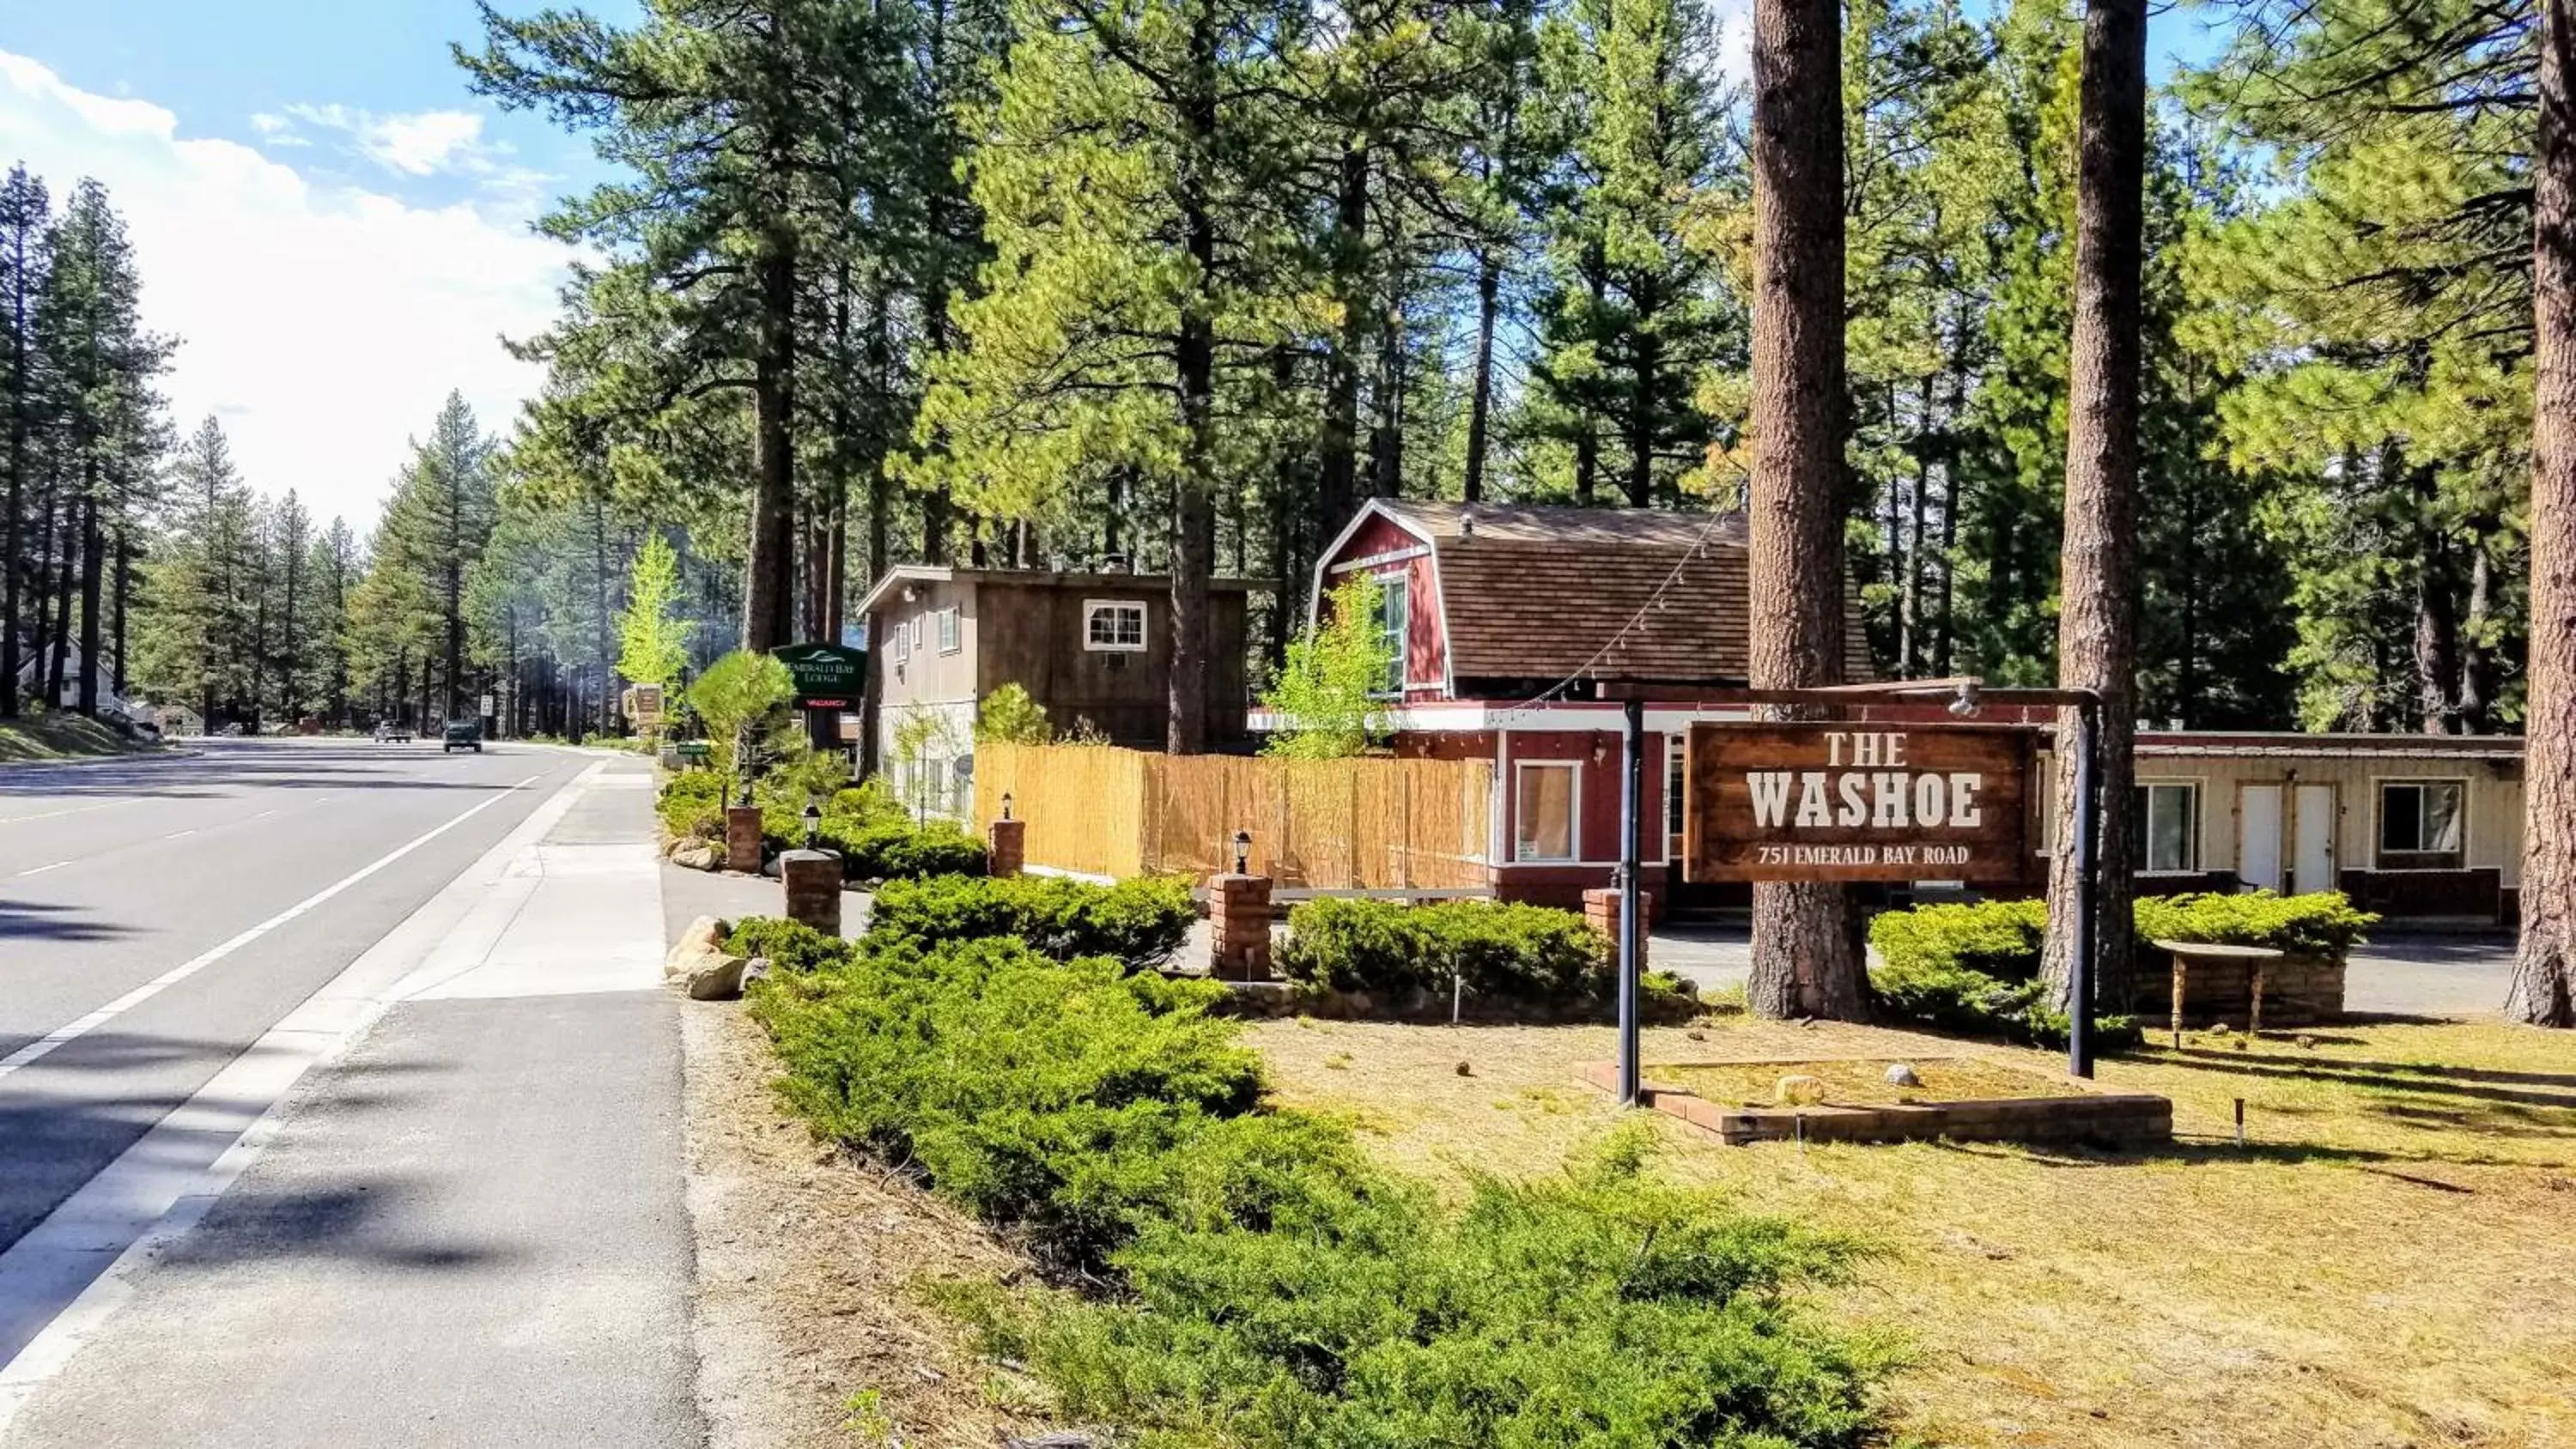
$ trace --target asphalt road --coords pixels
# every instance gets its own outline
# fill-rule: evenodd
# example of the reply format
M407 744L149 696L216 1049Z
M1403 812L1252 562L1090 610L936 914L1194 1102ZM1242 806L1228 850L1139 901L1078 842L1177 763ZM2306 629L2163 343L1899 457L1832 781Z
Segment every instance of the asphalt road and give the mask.
M0 1246L2 1250L502 835L588 760L566 752L491 745L484 754L442 754L436 747L300 741L210 741L199 755L0 771ZM471 810L477 813L386 866L27 1061L29 1050L357 873Z
M646 762L497 744L481 757L366 743L214 741L202 757L0 774L0 1444L16 1445L697 1444L676 1004L658 985L663 934Z

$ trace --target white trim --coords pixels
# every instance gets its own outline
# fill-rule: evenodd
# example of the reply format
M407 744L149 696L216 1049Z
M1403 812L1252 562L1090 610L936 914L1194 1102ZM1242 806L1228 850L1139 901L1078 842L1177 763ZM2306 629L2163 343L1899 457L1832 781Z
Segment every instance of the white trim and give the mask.
M1454 657L1446 608L1447 596L1439 551L1435 547L1428 549L1438 623L1438 638L1441 652L1442 676L1436 686L1441 694L1454 698L1456 693L1453 661Z
M1512 761L1510 785L1511 845L1509 864L1570 866L1583 864L1584 771L1585 761L1573 759L1527 758ZM1520 772L1532 768L1568 769L1574 773L1570 796L1569 845L1573 855L1565 859L1525 857L1521 854L1523 842L1518 833L1519 806L1522 800Z
M1384 516L1406 533L1420 540L1427 549L1435 542L1423 529L1388 506L1384 498L1371 497L1319 554L1313 572L1312 588L1310 592L1308 624L1310 632L1318 626L1321 599L1330 564L1365 522L1373 516Z
M1427 543L1332 564L1329 571L1335 574L1348 573L1395 563L1406 562L1431 555L1433 550Z
M1539 705L1508 705L1474 700L1425 702L1386 710L1387 727L1396 732L1473 733L1504 730L1527 733L1617 733L1622 727L1622 706L1616 702L1551 702ZM1643 715L1647 732L1685 733L1692 723L1743 722L1754 718L1746 706L1678 705L1648 708ZM1271 711L1254 710L1247 723L1255 731L1274 730L1282 726Z
M2372 791L2372 804L2368 819L2369 869L2374 873L2447 873L2484 868L2497 868L2501 879L2502 865L2482 868L2473 862L2471 844L2471 776L2461 775L2404 774L2368 777ZM2382 817L2384 809L2384 787L2389 784L2438 784L2456 784L2460 791L2459 812L2460 844L2457 865L2433 866L2395 866L2382 864ZM2446 852L2398 852L2398 854L2441 854Z
M1146 601L1130 599L1086 598L1082 601L1083 615L1083 646L1085 652L1122 653L1143 653L1149 650L1150 610ZM1103 643L1093 640L1091 627L1096 611L1110 608L1135 610L1138 618L1137 642L1130 644L1122 642Z

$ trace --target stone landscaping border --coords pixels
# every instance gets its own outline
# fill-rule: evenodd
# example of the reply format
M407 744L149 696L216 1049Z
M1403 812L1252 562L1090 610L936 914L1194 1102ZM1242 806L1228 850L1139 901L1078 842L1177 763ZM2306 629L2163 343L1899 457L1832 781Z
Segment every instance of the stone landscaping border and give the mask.
M1752 1108L1714 1103L1672 1083L1649 1081L1640 1084L1639 1104L1673 1116L1729 1145L1789 1139L1876 1142L1942 1139L1969 1141L2082 1142L2123 1148L2170 1142L2172 1135L2172 1107L2169 1099L2151 1094L2102 1092L2080 1083L2078 1095L1914 1103L1864 1108L1817 1105ZM1617 1065L1595 1062L1579 1070L1577 1079L1606 1092L1617 1092ZM1776 1058L1745 1061L1664 1064L1669 1067L1776 1065L1789 1072L1811 1059Z

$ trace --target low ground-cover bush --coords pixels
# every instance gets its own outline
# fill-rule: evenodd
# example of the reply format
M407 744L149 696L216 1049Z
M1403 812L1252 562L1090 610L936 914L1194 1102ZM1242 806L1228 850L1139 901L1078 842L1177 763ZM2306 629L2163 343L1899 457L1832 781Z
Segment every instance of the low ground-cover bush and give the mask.
M1069 1419L1112 1421L1147 1445L1297 1446L1720 1444L1820 1449L1864 1443L1883 1352L1817 1321L1791 1294L1844 1272L1853 1247L1651 1182L1633 1137L1577 1179L1533 1185L1482 1184L1462 1214L1366 1164L1345 1125L1263 1105L1260 1063L1211 1010L1223 987L1127 972L1111 959L1054 961L1018 941L983 938L925 947L916 937L872 935L815 972L771 975L753 994L786 1071L782 1094L823 1133L918 1174L934 1190L1015 1233L1066 1287L991 1288L947 1295L996 1353L1027 1364Z
M809 972L845 965L848 957L847 943L801 923L781 918L757 917L742 921L727 940L725 949L744 958L765 957L780 971Z
M1197 914L1186 882L1177 878L1136 878L1106 887L1055 877L1026 876L998 879L947 877L888 882L874 897L869 936L925 944L990 937L1017 937L1042 954L1060 959L1105 955L1139 971L1165 963L1186 939Z
M1376 899L1326 897L1302 903L1290 912L1288 937L1277 953L1280 972L1293 982L1347 992L1397 993L1418 990L1447 994L1453 981L1462 979L1469 994L1488 999L1561 1002L1596 999L1611 990L1614 978L1604 944L1577 913L1524 904L1460 901L1413 905Z
M2062 1046L2069 1026L2066 1014L2045 1003L2038 975L2046 918L2045 902L2030 900L1929 906L1882 914L1872 923L1871 938L1885 962L1871 978L1882 1003L1895 1014L1946 1029ZM2135 905L2134 928L2142 952L2156 939L2219 942L2270 947L2301 955L2341 956L2378 918L2357 910L2337 891L2285 897L2266 892L2140 899ZM2141 1034L2135 1021L2123 1015L2101 1018L2099 1044L2109 1050L2135 1044Z
M817 838L822 848L842 854L844 877L854 880L886 880L959 875L982 876L988 864L984 845L960 827L944 820L915 825L901 818L868 822L852 817L826 815Z

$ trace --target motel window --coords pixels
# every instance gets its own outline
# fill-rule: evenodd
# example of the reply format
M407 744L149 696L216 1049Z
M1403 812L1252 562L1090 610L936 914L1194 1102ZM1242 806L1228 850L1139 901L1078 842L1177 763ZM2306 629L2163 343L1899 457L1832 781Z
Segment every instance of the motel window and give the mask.
M1677 734L1663 735L1666 761L1665 808L1667 834L1676 849L1683 834L1684 737Z
M2186 872L2196 869L2196 845L2199 817L2199 790L2196 783L2145 783L2135 787L2132 840L2140 870L2151 872Z
M1142 602L1093 600L1085 602L1085 649L1091 651L1116 652L1142 652L1146 647L1146 607Z
M1516 860L1523 862L1570 862L1576 859L1577 765L1571 761L1519 761L1515 776Z
M938 650L943 654L956 652L960 649L958 609L953 605L937 612Z
M892 657L899 663L908 659L910 651L910 629L908 623L899 621L893 626L891 648Z
M2379 865L2395 869L2456 869L2464 863L2464 783L2457 780L2382 781L2379 790Z
M1400 696L1406 680L1406 664L1409 617L1409 582L1405 576L1398 574L1378 578L1379 598L1375 621L1381 644L1387 655L1386 674L1382 686L1384 693Z

